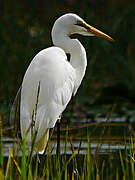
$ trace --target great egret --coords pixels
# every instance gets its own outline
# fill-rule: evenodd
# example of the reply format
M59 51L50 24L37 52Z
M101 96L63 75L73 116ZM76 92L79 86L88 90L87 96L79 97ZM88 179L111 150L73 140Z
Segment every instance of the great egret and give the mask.
M53 26L51 35L54 46L42 50L34 57L29 66L24 76L22 84L21 95L20 115L21 133L23 138L25 130L27 133L27 142L31 144L32 134L32 129L37 130L36 142L37 152L43 153L47 143L49 136L49 129L54 127L56 122L59 118L59 117L65 109L71 98L71 97L75 95L80 85L85 74L87 63L86 51L81 43L76 39L71 39L70 35L77 33L86 36L92 36L96 35L110 41L114 40L109 36L89 25L81 18L77 14L69 13L62 16L56 20ZM70 53L71 57L68 63L66 53ZM30 128L32 123L33 118L34 122L33 128Z

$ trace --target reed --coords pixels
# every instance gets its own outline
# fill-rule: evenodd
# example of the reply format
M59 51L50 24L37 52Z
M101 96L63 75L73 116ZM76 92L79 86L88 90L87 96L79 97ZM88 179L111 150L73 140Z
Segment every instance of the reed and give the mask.
M35 154L35 145L33 141L33 146L27 154L27 144L25 136L21 146L22 156L18 158L16 153L13 152L13 150L9 149L9 155L7 164L3 155L3 147L2 140L0 140L0 180L10 179L35 180L43 179L50 180L70 180L68 179L77 180L84 180L88 179L93 180L108 180L115 179L135 180L135 162L134 143L132 139L131 139L129 144L125 143L125 151L119 150L119 154L113 153L115 154L109 154L107 159L99 157L100 156L96 150L94 154L91 153L90 144L90 140L88 136L88 145L87 152L83 155L79 155L79 148L75 149L71 141L72 150L72 154L67 156L66 151L66 143L65 146L64 154L59 157L52 155L48 148L45 155L44 164L42 171L40 169L40 162L42 158L37 154ZM117 159L117 164L112 162Z

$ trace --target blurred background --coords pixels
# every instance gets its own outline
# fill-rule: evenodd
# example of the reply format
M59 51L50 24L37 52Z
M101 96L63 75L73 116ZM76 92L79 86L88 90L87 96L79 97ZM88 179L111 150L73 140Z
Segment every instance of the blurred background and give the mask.
M69 106L65 113L67 117L72 116L85 117L89 118L98 113L101 115L106 116L114 104L120 108L116 108L117 113L124 115L128 118L130 115L135 116L135 9L135 1L131 0L111 0L107 1L103 0L65 0L61 1L55 0L27 0L20 1L16 0L0 0L0 76L1 74L0 83L0 114L5 126L9 121L9 113L16 94L21 84L25 72L29 64L33 58L39 51L52 45L51 35L51 31L53 24L58 17L66 13L71 12L75 13L82 17L86 22L111 36L116 41L112 43L96 37L83 37L78 35L77 37L86 49L88 61L88 65L86 75L80 88L77 95ZM104 107L109 107L110 109L106 112ZM99 107L94 109L95 105Z

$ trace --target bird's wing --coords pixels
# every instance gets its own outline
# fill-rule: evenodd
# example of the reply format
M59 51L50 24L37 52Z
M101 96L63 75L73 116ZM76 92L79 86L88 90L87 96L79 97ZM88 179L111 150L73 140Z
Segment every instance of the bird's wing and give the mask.
M28 68L25 74L22 85L21 96L21 105L20 109L21 121L21 131L24 131L24 129L28 129L31 123L33 117L36 116L34 120L37 127L38 125L38 130L37 139L40 139L43 135L46 129L54 127L55 124L60 114L63 112L71 98L74 88L75 75L75 71L70 64L66 59L67 59L66 55L62 49L56 47L52 47L41 51L35 56ZM28 137L30 138L30 132ZM36 113L32 112L36 111ZM38 93L39 90L39 95Z

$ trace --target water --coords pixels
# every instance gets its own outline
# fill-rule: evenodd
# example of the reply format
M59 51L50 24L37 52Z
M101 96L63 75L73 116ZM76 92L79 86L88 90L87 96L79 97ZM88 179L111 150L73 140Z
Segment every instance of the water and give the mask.
M84 111L83 107L83 112L76 110L74 110L75 113L71 115L70 109L65 113L61 123L61 137L60 150L61 154L72 154L74 149L78 149L78 153L83 155L87 152L88 144L88 138L90 141L90 148L91 154L97 153L100 154L116 153L119 149L124 150L125 148L125 143L128 149L128 143L131 136L135 138L135 132L134 128L135 122L135 107L131 104L124 104L124 106L111 106L113 105L94 106L94 105L85 110L85 115L83 115ZM14 148L13 144L16 144L16 140L12 138L12 132L13 125L12 127L3 129L4 138L3 139L4 151L4 155L6 158L9 154L9 148L13 149ZM54 154L56 153L57 141L57 128L55 127L53 134L49 141L49 145L48 146L51 153ZM21 157L21 150L16 153ZM16 146L17 150L21 148Z
M106 143L104 142L100 143L96 142L92 142L88 145L90 146L90 150L91 154L95 154L95 152L99 154L104 154L114 153L118 151L119 150L124 150L125 148L129 149L129 145L121 142L122 143L110 142ZM77 149L78 149L77 154L82 155L87 154L88 142L81 142L81 145L79 141L72 141L72 145L71 142L67 142L65 145L65 142L62 141L60 144L60 149L61 155L64 154L71 155L73 152L73 147L75 151ZM3 139L4 149L4 157L8 157L9 155L9 150L10 148L13 152L13 148L17 146L15 146L12 144L16 142L12 139L6 138L7 139ZM57 145L56 141L50 141L49 144L49 149L52 155L57 153L56 152ZM18 146L17 156L21 156L21 151L18 149L20 149Z
M95 152L99 154L103 154L114 153L118 151L120 148L120 150L124 150L126 145L126 148L129 148L128 143L124 143L130 140L130 135L133 135L132 122L132 120L130 123L126 123L124 118L114 118L114 117L109 119L109 122L106 122L105 118L100 117L96 117L95 122L90 122L90 120L88 119L84 119L80 120L76 127L76 122L72 121L68 127L67 128L67 124L62 124L61 129L61 137L60 150L61 154L65 153L69 155L73 153L73 149L79 151L76 153L83 155L88 152L87 151L88 146L89 144L91 154L94 154ZM17 144L15 139L7 137L3 137L4 152L4 156L8 158L9 152L9 148L13 150L14 146L13 144ZM56 154L57 142L57 130L55 127L53 134L50 139L48 144L49 150L52 154ZM21 156L20 146L16 146L17 150L18 148L17 155ZM90 142L88 145L88 140L88 138Z

